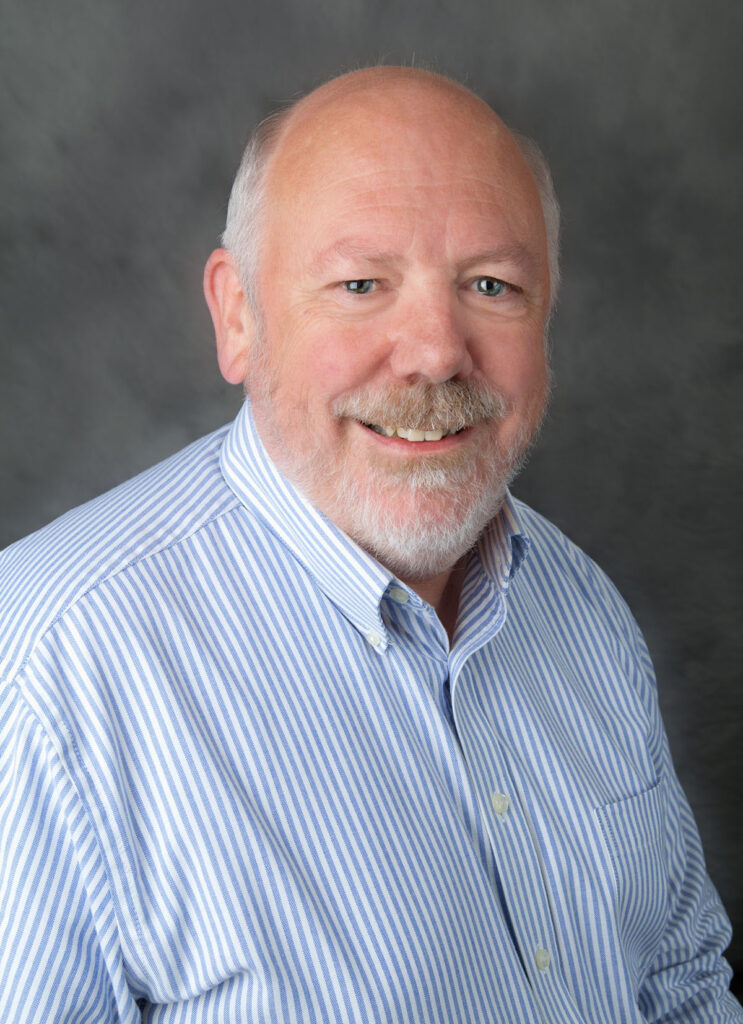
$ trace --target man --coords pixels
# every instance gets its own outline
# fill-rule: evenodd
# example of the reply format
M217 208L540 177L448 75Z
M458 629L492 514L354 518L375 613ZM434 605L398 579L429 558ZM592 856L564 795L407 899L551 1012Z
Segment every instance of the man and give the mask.
M534 148L513 136L480 99L445 78L418 71L380 67L333 80L264 126L247 152L233 189L224 243L207 261L205 284L223 376L246 387L248 400L234 424L8 550L3 563L3 854L0 1016L3 1021L316 1022L742 1022L743 1011L727 991L729 925L705 872L698 834L671 765L646 648L629 613L603 574L557 530L508 494L507 487L539 425L547 396L546 327L556 287L557 217L548 175Z

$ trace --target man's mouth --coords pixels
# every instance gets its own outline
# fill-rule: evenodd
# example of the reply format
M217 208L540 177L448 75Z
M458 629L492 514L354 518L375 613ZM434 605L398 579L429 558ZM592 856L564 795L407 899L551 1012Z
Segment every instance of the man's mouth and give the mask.
M369 423L362 423L365 427L381 435L392 438L397 437L412 442L439 441L446 437L461 433L464 428L449 431L441 430L425 430L400 426L380 425Z

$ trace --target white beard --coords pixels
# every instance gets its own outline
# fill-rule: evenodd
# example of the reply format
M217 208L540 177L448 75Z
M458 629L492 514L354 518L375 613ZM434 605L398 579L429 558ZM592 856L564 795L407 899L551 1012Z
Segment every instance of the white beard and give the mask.
M438 505L447 507L432 515L423 513L402 518L381 499L384 481L362 488L357 487L355 480L343 480L338 496L338 503L344 510L344 529L363 548L401 579L412 581L429 579L452 567L476 542L479 536L501 507L507 485L505 480L495 493L482 488L472 501L472 486L459 489L450 479L446 484L426 493L426 506L435 498ZM448 500L442 500L446 490Z
M497 423L508 411L507 403L496 390L480 383L452 382L407 385L379 391L361 391L334 403L334 415L373 424L402 424L420 429L452 431L486 421L489 429L474 458L471 448L453 454L435 455L409 463L366 464L362 476L348 452L343 459L330 455L319 439L302 438L302 448L298 451L277 423L273 408L276 398L261 372L249 381L262 436L280 469L320 511L399 578L409 581L425 580L451 568L474 544L501 507L507 487L521 467L534 433L524 430L507 449L497 437Z

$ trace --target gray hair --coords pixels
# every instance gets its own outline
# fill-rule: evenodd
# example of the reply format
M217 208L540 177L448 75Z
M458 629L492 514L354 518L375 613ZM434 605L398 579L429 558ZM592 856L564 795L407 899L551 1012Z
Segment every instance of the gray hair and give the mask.
M228 205L225 230L222 235L222 245L229 251L236 263L242 284L251 305L256 308L256 287L258 256L260 245L259 231L266 191L266 167L281 129L296 104L292 104L275 112L260 122L253 132L244 151L232 186Z
M539 194L545 226L549 275L550 279L550 312L554 309L560 285L560 209L548 163L541 149L533 139L514 130L509 130L533 177Z
M266 171L269 158L274 149L283 126L299 100L270 115L256 127L244 151L231 191L222 243L236 262L242 285L253 308L257 307L256 283L260 240L260 227L266 192ZM548 164L540 148L533 140L513 130L512 135L533 177L539 193L545 223L550 281L550 312L554 308L560 282L559 251L560 210Z

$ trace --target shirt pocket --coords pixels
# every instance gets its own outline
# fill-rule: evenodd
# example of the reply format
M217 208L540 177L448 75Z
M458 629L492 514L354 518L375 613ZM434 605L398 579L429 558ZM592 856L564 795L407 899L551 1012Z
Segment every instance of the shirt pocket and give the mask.
M618 928L627 965L633 971L638 987L656 952L666 926L670 910L668 868L664 832L666 797L665 784L661 782L645 792L597 808L596 812L606 845L614 883L614 902Z

